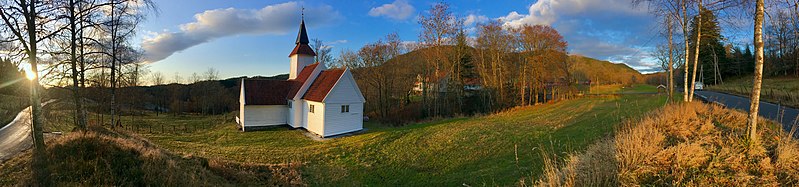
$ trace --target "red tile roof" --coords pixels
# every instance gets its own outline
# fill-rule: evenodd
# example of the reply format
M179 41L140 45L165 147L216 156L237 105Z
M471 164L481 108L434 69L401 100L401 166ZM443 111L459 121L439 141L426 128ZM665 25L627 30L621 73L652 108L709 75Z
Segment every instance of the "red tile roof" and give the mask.
M294 85L299 83L292 80L273 80L251 79L244 79L243 84L244 84L245 98L245 105L286 105L287 103L286 96Z
M344 69L330 69L328 70L322 71L310 86L303 97L303 99L309 100L311 101L322 102L326 96L332 89L333 87L345 71Z
M302 86L304 82L308 79L313 72L315 68L320 64L318 62L304 67L297 77L296 78L292 80L299 83L293 85L286 96L287 99L293 99L293 96L295 96Z
M289 57L290 57L296 54L303 54L307 55L316 56L316 54L313 50L308 44L304 44L300 43L301 44L297 44L296 46L290 54Z
M304 82L309 78L313 71L319 64L318 62L311 64L304 67L303 68L303 69L294 80L296 80L300 82Z

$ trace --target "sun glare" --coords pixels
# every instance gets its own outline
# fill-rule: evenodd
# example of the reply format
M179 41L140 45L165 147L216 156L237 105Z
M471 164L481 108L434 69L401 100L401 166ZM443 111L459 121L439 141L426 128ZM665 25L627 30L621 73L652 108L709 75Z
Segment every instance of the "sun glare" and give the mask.
M36 78L36 74L29 69L25 69L26 78L29 80L32 80Z

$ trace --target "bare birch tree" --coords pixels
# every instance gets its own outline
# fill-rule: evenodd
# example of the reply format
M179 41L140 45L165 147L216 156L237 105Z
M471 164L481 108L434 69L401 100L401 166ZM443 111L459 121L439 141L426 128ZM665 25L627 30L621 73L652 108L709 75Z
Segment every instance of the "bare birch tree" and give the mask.
M10 40L2 39L4 43L11 42L15 45L20 47L24 53L33 74L30 87L31 91L31 98L30 96L32 117L31 121L32 137L34 148L34 153L32 165L34 177L39 185L46 186L49 184L49 175L45 158L46 152L43 135L43 129L44 125L42 115L41 97L39 92L40 84L39 80L38 47L43 41L52 36L54 32L47 29L47 12L53 8L47 3L35 0L17 0L15 1L7 0L0 3L0 18L2 18L3 24L2 32L11 36Z
M699 62L699 48L701 43L702 29L701 31L702 25L702 18L701 13L697 13L697 17L696 22L697 22L696 33L696 37L694 45L695 49L694 51L693 66L693 71L691 75L691 82L690 93L688 97L688 102L693 102L694 93L696 86L696 75ZM702 11L702 0L698 0L698 11Z
M754 34L755 56L755 69L753 79L753 86L751 96L750 109L748 117L748 130L750 145L755 145L759 143L757 131L758 114L759 110L760 94L763 76L764 54L764 44L762 35L763 33L764 11L764 0L756 0L756 4L754 22Z

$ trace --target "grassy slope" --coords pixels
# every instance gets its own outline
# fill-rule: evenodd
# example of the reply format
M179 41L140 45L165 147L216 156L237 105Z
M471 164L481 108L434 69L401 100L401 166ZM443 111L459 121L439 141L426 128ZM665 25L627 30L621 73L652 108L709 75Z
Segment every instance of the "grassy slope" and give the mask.
M71 133L48 140L46 159L50 161L48 169L53 186L147 186L152 185L175 186L278 186L297 185L302 183L297 167L292 165L267 165L231 163L214 159L207 159L190 155L177 155L161 149L144 139L122 132L112 131L99 127L93 127L85 133L79 132ZM10 186L14 185L23 186L37 185L31 176L31 151L29 150L17 157L0 164L0 186Z
M799 108L799 78L764 78L762 86L761 98L767 101L777 103L781 103ZM751 93L752 83L752 77L745 77L731 80L726 80L724 84L707 87L711 90L734 94L748 97Z
M540 150L544 148L558 153L582 150L588 145L612 132L618 123L625 119L639 116L664 104L665 98L661 96L625 96L620 98L585 98L544 105L519 108L493 115L470 118L460 118L417 124L396 128L367 123L365 127L369 130L362 134L319 142L304 136L302 130L289 130L285 128L275 128L263 131L242 133L236 130L230 116L194 117L146 116L139 119L139 123L154 126L154 134L144 129L144 136L168 150L240 162L270 163L275 164L291 162L303 164L302 175L312 185L326 184L357 185L389 184L394 185L451 185L470 184L507 185L516 183L522 177L538 176L541 172ZM173 123L180 129L182 124L203 125L199 128L188 128L191 133L159 133L160 124L164 124L168 132ZM222 124L215 121L227 120Z

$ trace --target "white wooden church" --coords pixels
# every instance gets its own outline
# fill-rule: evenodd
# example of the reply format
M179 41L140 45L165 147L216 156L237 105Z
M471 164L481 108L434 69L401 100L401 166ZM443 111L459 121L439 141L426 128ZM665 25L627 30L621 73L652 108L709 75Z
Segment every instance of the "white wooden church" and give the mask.
M288 125L294 128L303 128L322 137L327 137L362 130L363 126L363 108L365 100L360 91L349 69L328 69L325 65L314 61L315 53L309 45L304 19L301 23L294 49L289 55L290 61L290 71L288 80L242 79L240 89L240 112L237 121L242 131L247 131L261 127L280 125Z

